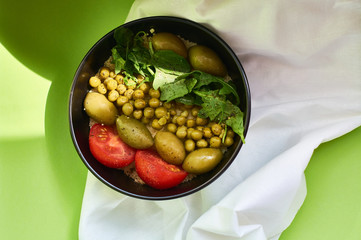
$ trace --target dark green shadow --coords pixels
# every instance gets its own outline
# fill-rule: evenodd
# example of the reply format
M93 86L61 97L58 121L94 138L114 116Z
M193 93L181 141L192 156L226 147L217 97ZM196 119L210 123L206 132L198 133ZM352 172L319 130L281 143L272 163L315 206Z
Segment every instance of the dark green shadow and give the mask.
M53 186L61 192L63 206L58 206L66 209L63 214L67 214L72 224L68 239L76 239L80 211L87 171L77 154L71 140L68 119L68 98L73 77L77 68L83 57L97 40L116 27L123 24L130 8L134 0L110 1L97 1L93 0L81 1L72 1L68 0L56 1L35 0L31 1L8 1L0 0L0 41L10 53L28 68L52 82L47 99L45 117L45 138L48 157L57 185Z

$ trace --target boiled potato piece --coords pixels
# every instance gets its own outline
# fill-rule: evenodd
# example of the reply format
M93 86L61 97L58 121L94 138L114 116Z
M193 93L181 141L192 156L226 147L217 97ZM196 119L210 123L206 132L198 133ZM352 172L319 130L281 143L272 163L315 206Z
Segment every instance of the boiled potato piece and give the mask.
M226 67L225 66L217 54L211 49L205 46L201 45L196 45L189 48L188 53L189 57L189 61L191 65L195 70L199 70L213 75L218 76L224 77L227 73Z
M95 92L89 92L86 96L84 100L84 106L85 110L89 117L100 123L108 125L111 125L115 123L116 117L118 113L117 108L103 95L99 93Z
M157 151L164 161L165 161L171 164L178 165L182 164L183 161L185 157L186 153L184 145L180 139L174 134L170 132L165 132L159 131L155 136L155 146Z
M188 154L183 163L182 166L184 170L190 173L197 174L202 174L207 172L213 169L221 160L223 156L222 152L220 149L214 148L200 148Z
M165 32L160 32L162 33L158 33L153 36L151 41L152 41L153 48L156 50L171 50L183 57L187 59L187 49L182 40L177 36L171 33Z
M142 122L130 117L124 115L121 115L116 119L116 123L118 134L123 141L130 146L136 149L146 149L151 147L154 143L153 137L148 129Z

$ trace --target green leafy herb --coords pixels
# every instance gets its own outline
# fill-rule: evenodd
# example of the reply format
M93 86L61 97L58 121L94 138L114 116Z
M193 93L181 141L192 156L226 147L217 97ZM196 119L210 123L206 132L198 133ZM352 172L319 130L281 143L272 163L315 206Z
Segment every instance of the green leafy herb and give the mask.
M190 66L187 60L183 57L170 50L164 50L154 51L150 40L146 48L146 32L139 32L135 35L131 30L123 27L121 27L115 30L114 35L117 45L112 50L112 55L115 66L115 72L118 73L122 70L127 78L136 80L134 75L139 74L145 77L149 81L153 81L153 88L157 89L162 85L166 83L172 82L179 76L190 71Z
M151 42L147 40L147 34L144 32L139 32L135 34L129 29L122 27L115 30L114 35L117 44L112 50L112 55L115 66L115 73L121 72L125 75L124 79L126 83L137 82L136 75L140 74L145 77L145 81L152 81L153 88L162 90L160 100L169 102L173 100L190 105L199 105L203 107L199 112L199 116L205 118L209 117L213 121L218 121L232 127L233 131L237 133L244 143L243 112L236 106L241 102L235 87L231 82L227 82L222 78L200 71L192 71L188 61L183 57L170 50L162 50L154 51ZM128 81L131 79L136 81Z
M234 99L237 104L239 103L239 97L234 86L226 82L221 78L199 71L193 71L193 72L181 75L173 82L167 83L161 86L161 101L169 101L174 100L190 105L194 104L202 106L202 108L199 113L200 117L205 118L209 117L213 122L213 120L224 123L232 128L241 138L243 142L244 140L243 112L234 104L230 101Z
M215 120L220 122L224 122L233 129L233 131L237 133L241 138L242 142L245 142L244 135L243 117L243 113L237 106L233 104L222 95L219 94L220 90L215 90L211 91L193 91L203 99L203 103L201 104L202 108L199 112L199 116L203 118L209 117L212 121Z
M152 60L152 63L156 70L156 73L153 84L153 88L158 89L161 85L172 82L179 76L185 73L190 72L190 66L187 60L183 57L170 50L159 50L154 53Z

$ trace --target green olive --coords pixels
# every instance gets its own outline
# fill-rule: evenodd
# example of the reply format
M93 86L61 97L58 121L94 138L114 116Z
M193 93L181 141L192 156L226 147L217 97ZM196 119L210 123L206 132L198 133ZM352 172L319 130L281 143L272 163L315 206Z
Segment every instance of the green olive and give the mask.
M210 74L218 76L225 76L227 73L226 67L216 53L211 49L205 46L200 45L196 45L191 47L188 51L189 59L189 61L192 67L197 70L203 71Z
M147 127L140 121L130 117L123 115L122 115L117 118L116 123L118 134L122 140L130 146L137 149L146 149L151 147L154 143L153 137Z
M107 125L111 125L115 123L116 117L118 113L117 109L114 104L109 101L105 96L99 93L93 92L89 92L86 96L84 102L84 106L85 110L89 117L100 123L106 124Z
M182 165L182 166L184 170L190 173L198 174L202 174L207 172L213 169L221 160L223 156L222 152L220 149L216 148L201 148L189 153L187 157L185 159Z
M154 140L156 149L159 154L162 158L162 159L171 164L173 164L177 165L182 164L183 161L186 155L185 149L183 144L181 140L177 138L175 134L171 133L172 132L159 131L155 136Z
M158 33L153 36L152 39L152 44L154 49L157 50L171 50L183 57L187 59L187 49L185 45L181 39L174 34L165 32L161 32L163 33Z

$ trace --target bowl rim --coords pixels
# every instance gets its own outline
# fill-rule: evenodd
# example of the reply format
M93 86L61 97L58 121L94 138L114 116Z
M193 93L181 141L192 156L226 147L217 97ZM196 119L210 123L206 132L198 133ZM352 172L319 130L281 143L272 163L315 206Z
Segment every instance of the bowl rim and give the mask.
M220 36L202 24L186 18L160 15L161 16L153 16L140 18L126 22L118 26L107 33L94 43L82 59L73 77L69 96L68 107L68 117L70 125L70 132L72 140L76 150L82 161L90 172L101 182L117 192L136 198L146 200L165 200L174 199L190 195L203 189L209 185L217 179L228 169L235 159L243 145L241 141L240 142L230 157L229 161L217 172L209 179L197 186L191 189L178 194L163 196L147 196L133 193L115 186L101 176L88 162L82 152L75 136L73 120L72 106L73 102L73 96L77 79L83 68L88 57L101 42L110 37L117 28L137 24L144 21L158 20L177 22L183 24L190 25L191 27L200 28L209 35L216 39L218 43L223 45L227 50L231 56L236 62L237 67L240 69L240 73L244 87L246 104L245 102L246 109L242 110L244 114L244 137L246 138L250 122L251 114L251 95L250 88L247 76L242 64L233 50Z

